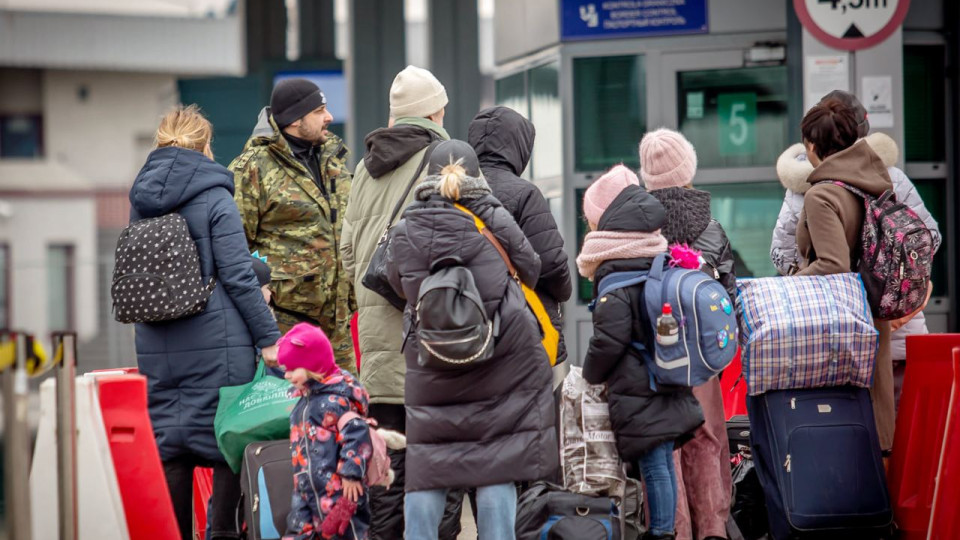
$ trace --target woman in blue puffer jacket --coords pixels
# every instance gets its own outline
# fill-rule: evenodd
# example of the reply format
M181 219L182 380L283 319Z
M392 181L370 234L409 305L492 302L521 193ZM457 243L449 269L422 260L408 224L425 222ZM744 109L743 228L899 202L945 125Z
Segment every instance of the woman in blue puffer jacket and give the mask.
M234 186L233 173L213 161L210 146L212 127L196 106L178 107L162 118L156 137L158 147L149 154L130 191L130 223L175 212L184 218L197 249L203 282L215 278L216 285L202 313L177 320L136 324L136 348L139 372L147 378L149 412L181 534L183 539L192 539L192 483L194 466L214 467L214 488L209 518L211 538L240 538L235 512L240 498L240 479L227 466L214 438L213 422L218 403L220 387L249 383L255 372L255 347L260 347L265 358L276 360L276 342L281 335L260 290L246 242L242 222L233 198Z

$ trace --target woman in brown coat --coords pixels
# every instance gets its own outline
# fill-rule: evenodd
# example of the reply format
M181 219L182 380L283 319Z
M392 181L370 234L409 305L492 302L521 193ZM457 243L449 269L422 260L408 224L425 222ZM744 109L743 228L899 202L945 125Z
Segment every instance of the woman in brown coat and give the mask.
M880 157L862 140L858 142L857 122L853 111L837 99L828 99L813 107L803 118L801 130L809 161L815 168L806 181L812 185L807 191L796 234L801 266L796 275L825 275L855 271L860 235L865 215L864 200L835 182L840 181L875 197L892 188L892 182ZM893 374L890 345L890 322L877 321L875 325L880 335L873 385L871 392L881 447L885 452L892 448L895 420Z

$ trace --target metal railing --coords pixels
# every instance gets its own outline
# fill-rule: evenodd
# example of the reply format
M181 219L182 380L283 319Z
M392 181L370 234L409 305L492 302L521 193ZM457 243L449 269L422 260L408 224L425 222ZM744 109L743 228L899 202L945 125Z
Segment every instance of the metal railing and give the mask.
M56 369L57 469L59 540L76 540L78 519L77 508L77 490L75 388L77 337L73 331L53 334L54 354L49 360L30 334L19 331L0 331L0 380L2 384L2 396L4 431L4 485L6 538L13 540L28 540L32 538L29 478L32 458L31 437L28 421L29 378L41 376L51 369Z

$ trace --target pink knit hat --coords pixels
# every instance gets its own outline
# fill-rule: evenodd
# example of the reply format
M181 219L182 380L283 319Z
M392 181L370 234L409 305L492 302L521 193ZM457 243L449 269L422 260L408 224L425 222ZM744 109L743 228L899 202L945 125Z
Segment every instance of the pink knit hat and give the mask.
M641 168L641 176L647 189L654 190L671 187L682 187L691 185L697 166L697 157L693 146L683 135L675 131L664 128L647 133L643 138L639 146L639 153Z
M610 169L591 184L584 194L583 207L585 216L590 223L597 224L607 208L620 193L625 188L630 185L640 185L640 181L635 173L624 165L620 164Z
M338 369L330 341L321 329L306 323L299 323L289 330L278 342L278 363L283 366L285 370L290 371L301 367L313 372L325 375L334 374Z

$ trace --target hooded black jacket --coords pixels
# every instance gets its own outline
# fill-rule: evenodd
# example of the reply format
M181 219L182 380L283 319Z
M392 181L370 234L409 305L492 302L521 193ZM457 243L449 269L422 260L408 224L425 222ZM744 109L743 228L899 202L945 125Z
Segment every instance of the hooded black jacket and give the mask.
M736 270L731 244L721 224L711 216L710 203L710 193L700 190L678 187L671 187L650 191L650 194L659 200L666 210L667 220L662 229L662 233L670 244L685 243L700 251L709 267L701 269L720 281L732 299L736 299Z
M562 319L560 305L568 300L573 292L568 257L564 249L564 242L545 198L536 186L520 177L530 159L535 137L535 126L515 111L506 107L498 106L480 111L471 123L468 130L468 141L477 153L482 171L494 195L512 215L541 259L541 271L535 289L551 317L554 326L561 334L558 362L567 357L562 335Z
M409 300L403 322L409 329L420 286L434 262L447 257L458 257L473 275L490 320L500 313L500 332L495 345L493 358L473 368L439 371L419 366L416 334L411 332L405 345L406 368L405 393L407 440L406 463L406 491L479 486L545 478L556 472L558 461L551 368L541 344L537 322L527 307L520 286L509 277L502 258L491 243L477 231L473 219L437 195L414 203L405 211L404 218L391 232L388 272L395 289ZM532 285L540 274L539 258L509 213L490 195L474 199L463 199L459 202L480 217L504 247L524 283Z
M652 326L644 312L643 284L616 290L598 299L593 315L594 334L590 340L584 363L583 376L591 384L607 383L609 392L608 400L611 420L621 458L631 462L637 460L659 444L673 440L678 447L690 439L704 420L700 407L690 388L660 386L656 393L649 386L649 371L639 354L631 345L633 341L644 343L649 351L653 348ZM629 186L618 195L601 217L597 230L619 230L650 231L661 227L664 211L653 197L638 186ZM607 260L600 265L594 277L595 290L603 278L613 272L650 270L652 258Z

